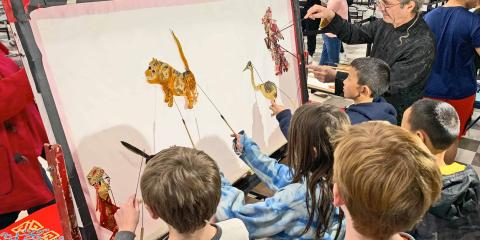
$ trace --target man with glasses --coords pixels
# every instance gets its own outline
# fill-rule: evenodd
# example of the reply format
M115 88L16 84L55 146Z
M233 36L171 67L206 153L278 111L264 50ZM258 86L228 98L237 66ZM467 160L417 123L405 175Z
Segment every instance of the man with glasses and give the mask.
M356 44L373 43L371 57L379 58L388 63L391 68L390 90L383 97L394 106L398 113L397 117L400 122L404 111L417 100L423 97L426 81L429 75L434 58L435 50L434 38L426 23L419 14L422 0L378 0L377 5L383 15L383 19L377 19L369 23L362 25L351 24L341 18L332 11L319 5L315 5L308 10L305 18L317 19L322 17L321 32L330 32L337 35L339 39L348 44ZM324 66L308 66L313 70L315 77L321 81L336 81L337 88L346 77L346 75Z

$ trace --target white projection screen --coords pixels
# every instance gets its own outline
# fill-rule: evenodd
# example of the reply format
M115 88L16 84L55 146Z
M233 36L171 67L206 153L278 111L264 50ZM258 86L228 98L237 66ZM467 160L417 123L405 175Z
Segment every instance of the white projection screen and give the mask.
M242 72L248 61L252 61L262 79L274 82L279 87L277 102L293 109L299 107L306 99L300 66L304 63L301 59L302 39L298 39L298 11L294 9L295 2L289 0L119 0L66 5L38 9L32 12L30 22L35 42L41 52L44 69L53 100L55 109L58 114L67 144L73 162L98 239L109 239L111 232L99 226L95 190L87 181L86 176L93 166L102 167L110 177L112 189L117 205L124 203L135 191L142 159L122 146L120 140L126 141L150 154L173 145L192 147L179 113L175 106L169 108L163 101L164 96L160 85L147 84L144 73L150 60L156 58L169 64L182 73L185 69L170 31L174 31L181 43L190 68L197 79L198 101L192 110L186 108L184 97L175 97L186 124L191 133L196 148L203 150L215 159L221 170L231 182L237 180L247 173L248 169L232 150L231 132L207 97L199 88L203 89L236 132L243 130L258 143L264 153L271 154L286 143L275 118L271 116L269 100L252 88L249 71ZM279 42L287 51L285 55L289 63L289 70L279 76L275 76L275 65L264 41L266 35L261 20L269 6L280 29L287 27L283 32L284 39ZM166 225L154 220L144 211L145 239L154 239L167 230ZM256 85L262 81L255 75Z

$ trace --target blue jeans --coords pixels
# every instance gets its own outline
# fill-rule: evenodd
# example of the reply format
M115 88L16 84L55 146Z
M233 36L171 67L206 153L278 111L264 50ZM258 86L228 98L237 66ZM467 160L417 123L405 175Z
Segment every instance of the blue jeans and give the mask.
M319 64L321 65L325 65L336 66L339 62L339 58L341 42L337 37L333 37L333 38L329 37L325 34L322 34L323 42L323 48L322 53Z

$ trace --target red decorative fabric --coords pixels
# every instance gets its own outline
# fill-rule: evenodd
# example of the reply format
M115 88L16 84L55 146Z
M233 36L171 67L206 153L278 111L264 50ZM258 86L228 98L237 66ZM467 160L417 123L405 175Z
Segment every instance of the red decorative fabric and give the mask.
M60 220L56 204L52 205L44 208L32 214L21 220L16 222L7 228L0 231L0 239L6 240L23 239L33 239L52 240L63 239L63 235L61 225L61 220Z
M114 215L119 208L113 204L109 196L106 198L108 199L104 200L97 194L97 203L96 210L99 211L100 215L100 226L101 226L111 231L112 231L112 235L110 239L112 239L113 240L115 235L118 231L118 226L114 218Z

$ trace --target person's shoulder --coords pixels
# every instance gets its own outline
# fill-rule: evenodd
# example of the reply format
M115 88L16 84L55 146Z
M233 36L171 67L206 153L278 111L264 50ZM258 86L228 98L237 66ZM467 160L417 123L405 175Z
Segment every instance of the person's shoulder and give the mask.
M480 20L480 15L476 14L473 12L469 11L469 9L461 7L455 7L450 10L456 16L455 20L456 20L458 24L462 24L467 23L464 21L469 21L473 20L475 23Z
M438 8L435 8L429 11L424 14L424 18L425 18L437 15L439 13L442 11L443 11L444 8L440 7L436 7Z
M437 18L442 18L445 11L444 12L445 8L443 7L438 7L424 14L423 19L430 25L438 25L442 23L438 21L439 19Z
M426 34L423 34L424 31L426 31L430 33L432 33L431 35L433 36L433 33L430 31L431 27L429 26L429 22L426 17L428 16L422 17L420 16L417 21L418 21L418 23L415 28L421 31L421 34L418 34L419 36L420 37Z
M375 106L380 106L385 109L387 109L396 113L395 107L390 103L386 101L383 97L378 97L377 99L376 97L372 103Z
M478 21L476 22L480 21L480 7L477 11L471 12L470 12L474 21Z
M301 183L292 183L285 186L277 191L277 193L283 193L287 195L298 194L302 195L306 193L306 189L305 184Z
M465 174L470 176L474 178L475 179L479 180L479 176L477 172L473 167L472 165L468 164L463 164L461 165L465 165L465 171L464 169Z
M241 220L236 218L231 219L216 223L217 226L221 228L222 234L220 239L227 239L238 240L249 239L249 233L245 225Z
M466 181L470 182L474 182L480 185L480 182L478 174L475 170L472 165L455 162L451 164L440 168L444 181L451 182L462 182Z
M434 39L434 36L430 26L431 25L427 19L426 20L426 16L424 17L419 16L417 22L418 20L418 24L416 24L414 28L418 31L416 31L414 32L416 36L414 36L418 39Z
M411 34L414 39L414 44L411 44L410 47L415 53L418 49L422 49L423 50L419 52L427 52L424 50L430 50L434 51L435 47L435 37L431 29L425 20L421 17L419 17L418 21L419 21L415 28L415 30L411 32Z

